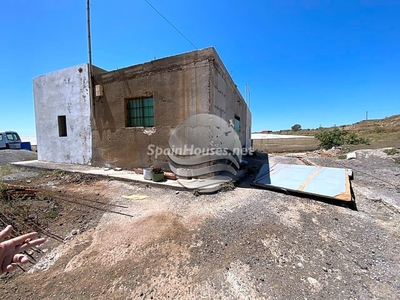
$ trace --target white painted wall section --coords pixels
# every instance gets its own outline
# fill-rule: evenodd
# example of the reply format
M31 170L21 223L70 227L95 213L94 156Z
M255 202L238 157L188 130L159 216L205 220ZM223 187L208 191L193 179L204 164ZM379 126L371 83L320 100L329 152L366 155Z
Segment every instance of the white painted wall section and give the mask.
M92 159L92 140L91 117L91 106L89 94L89 89L88 64L84 64L61 70L40 76L33 80L35 115L36 121L36 130L38 153L38 159L44 161L68 163L83 164L90 164ZM58 116L65 116L66 120L67 136L59 137L59 125Z

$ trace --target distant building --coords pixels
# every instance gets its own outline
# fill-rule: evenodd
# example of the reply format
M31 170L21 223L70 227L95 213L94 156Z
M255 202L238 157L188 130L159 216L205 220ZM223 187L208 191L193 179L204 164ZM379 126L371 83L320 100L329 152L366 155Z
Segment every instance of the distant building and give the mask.
M214 48L205 49L156 60L142 64L108 72L93 65L93 92L89 90L89 80L88 63L40 76L33 80L38 154L38 159L45 161L117 167L129 169L154 165L165 166L168 158L163 156L157 158L147 155L148 145L153 144L162 148L167 148L170 135L174 128L191 116L202 113L214 114L235 125L243 147L249 148L251 143L251 112Z

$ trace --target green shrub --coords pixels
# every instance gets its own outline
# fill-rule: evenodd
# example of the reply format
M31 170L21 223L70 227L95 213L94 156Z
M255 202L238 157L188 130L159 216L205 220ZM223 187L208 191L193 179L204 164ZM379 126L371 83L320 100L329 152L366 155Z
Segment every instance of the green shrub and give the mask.
M320 146L325 149L329 149L333 147L340 146L344 144L349 144L353 145L360 144L368 144L369 141L367 139L360 137L354 133L349 133L345 130L341 130L338 128L334 128L333 130L325 131L316 134L315 137L321 142Z
M347 134L344 138L344 143L350 145L367 144L368 144L369 141L367 139L360 137L356 136L358 135L354 133L349 133L351 134Z
M341 155L340 155L336 158L341 159L346 159L347 157L347 155L343 154Z
M330 148L344 144L344 137L347 133L347 131L341 130L337 128L334 129L330 131L323 131L319 133L317 133L315 137L321 142L320 146L325 149L330 149Z
M392 149L385 149L384 152L388 155L394 155L400 152L395 148L390 148Z

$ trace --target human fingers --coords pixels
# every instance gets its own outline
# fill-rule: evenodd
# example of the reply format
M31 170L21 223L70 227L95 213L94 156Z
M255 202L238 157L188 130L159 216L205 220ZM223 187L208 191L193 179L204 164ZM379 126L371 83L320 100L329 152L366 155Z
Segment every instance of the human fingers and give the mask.
M15 253L22 252L27 250L33 247L35 247L44 243L47 240L44 238L40 238L32 240L23 243L15 248Z
M12 226L10 225L8 225L7 227L0 232L0 242L3 242L7 236L9 236L12 230Z
M18 253L22 252L30 248L41 244L44 243L45 239L46 238L42 238L30 241L29 241L20 245L14 245L14 243L9 240L2 243L6 250L5 254L7 254L2 258L1 267L1 272L0 273L9 272L9 271L15 269L10 267L10 266L15 264L16 263L26 263L30 260L24 255Z
M22 263L23 264L29 262L29 260L25 255L21 254L16 254L11 252L3 258L1 267L1 271L0 273L9 272L13 270L18 264L18 263Z
M9 268L9 266L13 264L13 258L15 254L10 248L9 251L7 251L6 255L3 256L1 262L1 269L3 273L6 272L8 272ZM9 242L7 241L2 244Z
M29 262L29 260L25 255L21 254L15 254L12 259L12 263L24 263L22 264Z
M8 241L6 241L11 243L16 247L23 244L27 241L31 240L37 237L37 233L36 232L32 232L13 238Z
M10 272L14 270L17 266L17 264L13 263L8 265L7 265L5 269L3 270L4 274L6 272Z

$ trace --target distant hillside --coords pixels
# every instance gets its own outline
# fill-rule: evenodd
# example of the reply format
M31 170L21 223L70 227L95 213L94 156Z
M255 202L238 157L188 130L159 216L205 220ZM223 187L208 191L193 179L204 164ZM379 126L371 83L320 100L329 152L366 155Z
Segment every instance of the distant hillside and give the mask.
M366 134L379 133L385 133L400 132L400 115L396 115L382 119L368 120L364 120L356 123L352 125L348 125L344 126L344 129L354 132Z
M351 125L345 125L337 126L337 128L343 129L357 134L361 137L369 138L370 142L370 145L361 146L364 148L396 147L400 147L400 115L395 115L383 119L365 120L361 121ZM306 135L313 136L319 132L326 130L330 130L336 127L332 127L328 128L308 129L303 129L296 132L289 130L282 130L273 133L295 135Z

